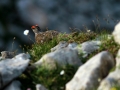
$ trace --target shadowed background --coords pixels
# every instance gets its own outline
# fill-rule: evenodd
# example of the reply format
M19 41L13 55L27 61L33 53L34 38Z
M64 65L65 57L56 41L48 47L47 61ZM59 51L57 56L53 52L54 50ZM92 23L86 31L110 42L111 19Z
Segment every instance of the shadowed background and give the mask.
M33 43L34 40L34 35L30 28L31 28L31 25L38 25L44 30L47 28L51 30L57 30L61 32L65 32L67 33L71 32L70 28L72 28L80 31L81 30L88 30L86 29L95 30L99 30L104 28L108 29L112 31L114 29L114 25L118 23L120 18L120 1L118 0L71 0L0 0L0 51L6 50L13 51L18 50L18 52L22 52L23 51L21 46L25 45L29 45ZM23 32L23 31L27 29L30 30L29 37L24 35ZM31 38L33 41L32 41L28 38Z

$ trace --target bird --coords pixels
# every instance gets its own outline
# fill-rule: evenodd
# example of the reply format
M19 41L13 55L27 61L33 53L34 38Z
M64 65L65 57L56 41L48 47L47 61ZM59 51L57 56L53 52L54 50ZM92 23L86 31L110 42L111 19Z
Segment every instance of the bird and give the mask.
M52 40L54 37L58 37L56 36L60 33L59 32L54 30L50 30L43 32L42 32L41 28L37 25L33 25L31 28L35 35L35 42L39 44L43 44L42 43Z

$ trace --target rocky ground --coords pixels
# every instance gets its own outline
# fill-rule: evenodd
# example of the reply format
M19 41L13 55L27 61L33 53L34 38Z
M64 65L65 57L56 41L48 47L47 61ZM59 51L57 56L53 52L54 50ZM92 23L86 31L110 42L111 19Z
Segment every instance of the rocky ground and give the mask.
M120 32L120 23L118 23L115 27L115 28L112 34L105 34L104 37L102 35L92 40L86 41L80 44L73 42L62 41L57 44L56 46L52 47L50 52L43 55L40 59L33 63L30 63L32 59L31 60L32 52L31 54L25 53L21 53L17 55L16 56L13 52L5 51L1 52L0 71L0 90L22 90L20 86L24 86L23 84L24 82L19 81L17 78L23 74L27 73L27 77L29 77L31 73L30 74L31 71L41 67L45 67L48 70L53 70L58 67L63 67L67 65L70 65L77 68L77 70L73 76L63 87L59 88L59 90L118 90L120 89L119 84L120 86L119 78L120 80L120 67L119 69L120 64L120 60L119 55L120 55L120 51L118 47L120 42L119 38ZM105 43L102 42L109 40L116 41L114 42L118 44L118 46L114 47L115 48L116 48L118 52L117 52L116 56L108 50L102 50L102 51L95 54L93 55L95 56L90 56L94 51L100 50L101 49L101 45ZM36 90L50 90L47 86L47 82L43 86L43 83L42 83L34 81L31 82L36 82ZM63 69L59 74L63 76L68 73L64 70ZM29 86L29 87L24 90L34 90L27 84L25 84ZM89 57L89 56L91 57L83 63L83 59L88 59L86 58ZM57 90L57 86L51 86L55 88L51 90ZM37 79L41 78L36 76ZM64 80L60 82L59 83L64 82ZM70 71L68 72L73 72L74 71ZM114 68L114 70L110 70ZM50 78L48 75L48 79ZM107 42L107 43L111 44L108 42ZM28 79L24 80L27 81L27 80ZM49 81L52 82L54 81Z

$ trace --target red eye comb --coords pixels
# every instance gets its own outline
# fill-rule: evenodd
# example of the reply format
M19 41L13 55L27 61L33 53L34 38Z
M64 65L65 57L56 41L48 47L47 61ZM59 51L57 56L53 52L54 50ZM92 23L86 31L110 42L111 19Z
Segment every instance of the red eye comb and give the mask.
M35 26L30 27L33 29L35 29Z

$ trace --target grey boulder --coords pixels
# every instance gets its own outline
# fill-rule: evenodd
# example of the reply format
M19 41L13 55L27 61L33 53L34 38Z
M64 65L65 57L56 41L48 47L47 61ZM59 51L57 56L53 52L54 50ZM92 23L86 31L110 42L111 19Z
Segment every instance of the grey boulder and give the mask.
M114 28L114 30L112 34L116 43L120 44L120 21Z
M80 67L79 68L78 70L71 81L66 84L66 90L93 90L98 87L101 80L107 76L110 70L114 65L115 67L115 63L113 57L110 53L106 51L103 51L93 57Z
M81 44L80 44L73 48L77 50L79 55L82 55L83 58L87 57L88 55L89 54L96 50L98 50L101 44L101 41L94 40L96 41L88 41L84 42Z
M8 59L0 61L0 89L2 89L3 88L13 80L22 74L23 71L25 71L30 61L29 58L28 54L23 53L21 54L20 54L11 59Z
M110 72L108 76L103 80L102 81L98 89L99 90L109 90L113 87L116 86L120 86L120 49L117 54L116 61L116 69L112 72Z
M13 81L12 82L12 83L3 90L21 90L20 85L21 87L21 83L19 81L15 80Z
M63 66L67 64L72 65L77 67L81 65L82 64L80 59L79 58L77 51L67 47L65 48L64 48L57 50L53 52L51 52L47 54L46 54L38 61L33 65L36 66L41 66L42 65L47 67L48 68L55 68L56 66L56 64L60 66Z

